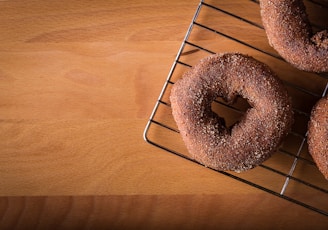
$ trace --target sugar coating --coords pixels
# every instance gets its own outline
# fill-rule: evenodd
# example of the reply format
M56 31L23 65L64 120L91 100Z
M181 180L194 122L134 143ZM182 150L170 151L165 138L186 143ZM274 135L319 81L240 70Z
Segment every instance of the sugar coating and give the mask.
M328 95L325 97L320 99L313 108L311 114L310 120L308 126L308 145L309 151L311 155L319 169L328 181Z
M174 84L172 88L170 98L173 116L188 150L194 159L208 167L222 171L226 170L240 172L250 169L262 163L273 154L290 129L292 122L292 113L291 102L283 85L273 72L267 66L251 57L237 53L214 54L203 59ZM232 103L238 94L246 99L252 108L247 111L240 122L236 124L230 129L226 127L222 118L211 110L211 104L216 98L221 97Z
M328 31L324 30L314 34L307 16L305 7L302 0L261 0L260 3L262 21L270 44L283 58L295 67L301 70L313 72L328 72Z

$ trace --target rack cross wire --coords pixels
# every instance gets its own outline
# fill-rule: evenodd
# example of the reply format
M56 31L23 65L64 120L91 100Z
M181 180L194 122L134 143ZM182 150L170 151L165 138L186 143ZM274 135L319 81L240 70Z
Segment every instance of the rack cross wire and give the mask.
M295 121L291 131L278 150L270 159L254 169L241 173L215 171L220 174L237 180L326 216L328 216L328 183L318 170L307 150L307 125L313 105L322 97L326 95L328 90L328 75L303 72L295 69L287 63L269 46L260 18L258 0L212 1L201 0L198 6L166 80L144 131L144 138L147 142L168 152L184 158L193 162L199 164L191 158L183 143L171 113L169 97L170 90L175 81L181 77L184 72L195 64L202 58L210 54L226 52L235 52L246 53L267 64L276 72L283 82L292 98ZM240 98L232 105L227 104L219 97L212 105L212 109L226 119L227 124L233 125L249 107L245 99ZM328 4L312 0L307 0L306 5L313 10L328 12ZM313 28L318 30L328 26L317 22L313 22ZM243 12L243 7L247 7L248 11Z

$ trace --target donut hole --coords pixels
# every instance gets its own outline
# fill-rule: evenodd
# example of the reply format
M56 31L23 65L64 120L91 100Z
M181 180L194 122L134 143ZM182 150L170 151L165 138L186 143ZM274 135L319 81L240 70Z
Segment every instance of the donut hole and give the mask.
M211 110L215 113L220 117L224 119L226 128L230 130L234 127L233 126L242 120L243 117L246 111L252 108L252 107L245 98L239 96L238 95L232 103L227 103L224 99L220 97L215 100L211 103Z

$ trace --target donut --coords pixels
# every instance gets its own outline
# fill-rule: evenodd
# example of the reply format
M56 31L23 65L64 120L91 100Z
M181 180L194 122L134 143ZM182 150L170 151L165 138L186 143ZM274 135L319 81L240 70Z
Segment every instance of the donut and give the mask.
M320 99L313 108L311 113L310 120L308 126L308 134L307 139L309 152L311 155L318 168L323 175L328 181L328 95L325 97Z
M223 53L208 56L201 60L174 83L171 90L170 99L173 117L191 158L205 166L220 171L231 171L240 172L248 170L262 163L272 155L289 131L292 121L292 111L291 102L286 90L281 82L268 66L247 55L236 53ZM251 107L245 112L240 121L230 127L226 127L225 120L211 109L212 102L220 97L228 103L233 103L238 96L245 98Z
M313 33L306 11L305 5L302 0L260 0L260 9L262 22L270 45L279 53L281 57L295 67L301 70L311 72L315 72L319 73L328 71L328 31L324 30L317 33Z

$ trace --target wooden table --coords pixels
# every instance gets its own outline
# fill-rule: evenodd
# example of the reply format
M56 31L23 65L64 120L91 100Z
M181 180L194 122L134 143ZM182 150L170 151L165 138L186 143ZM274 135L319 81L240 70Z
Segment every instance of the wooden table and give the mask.
M179 47L198 4L198 0L186 1L109 1L105 0L89 1L11 1L1 0L0 5L0 197L0 229L46 229L50 227L60 229L96 229L100 228L115 229L168 229L172 228L187 229L291 229L325 229L328 225L328 218L302 207L168 153L145 142L142 137L143 131Z

